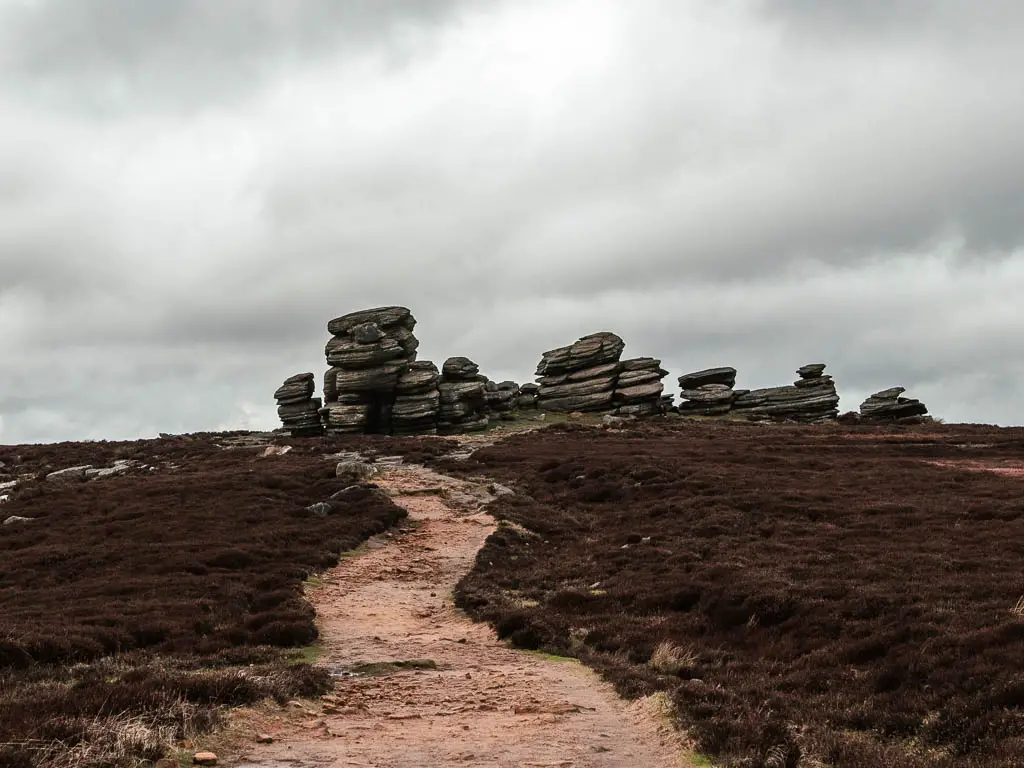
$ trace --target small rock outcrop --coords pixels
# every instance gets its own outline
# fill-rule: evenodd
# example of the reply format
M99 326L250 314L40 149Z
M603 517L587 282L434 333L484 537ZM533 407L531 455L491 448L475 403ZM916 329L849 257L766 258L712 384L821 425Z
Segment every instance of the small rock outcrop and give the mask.
M449 357L442 366L439 388L439 400L440 404L437 434L448 435L485 430L489 423L487 413L486 386L487 378L479 373L479 367L467 357Z
M325 348L327 363L331 366L324 376L324 404L321 414L324 426L329 434L363 433L391 433L393 410L398 398L399 382L415 360L419 343L413 332L416 322L408 308L391 306L353 312L331 320L327 329L332 335Z
M306 436L317 436L323 433L319 412L322 405L321 399L312 397L315 391L315 378L313 373L300 373L287 378L274 394L278 406L277 411L284 427L293 437Z
M824 375L825 364L817 363L803 366L797 370L799 378L790 386L754 390L738 393L732 404L732 408L752 417L763 417L811 423L835 419L838 415L839 397L831 376Z
M734 391L737 372L735 368L727 367L717 367L685 374L678 379L681 401L677 409L682 414L706 416L722 415L729 412L736 397L745 391Z
M906 391L904 387L893 387L870 395L859 407L860 416L863 421L892 421L925 416L928 412L927 406L919 400L900 396Z
M518 395L516 399L516 408L521 411L528 410L535 410L538 406L538 399L540 387L537 383L527 383L520 386Z
M485 390L484 394L488 418L503 420L513 420L518 409L518 399L520 395L520 387L515 381L508 381L496 382L488 380L485 384Z
M440 408L440 398L439 387L441 376L435 364L430 361L412 361L399 377L396 387L396 395L391 411L391 433L395 435L436 434Z
M662 380L669 372L661 368L661 360L648 357L621 360L613 397L614 412L619 415L647 416L665 412Z
M614 333L601 332L582 337L573 344L544 352L534 375L539 376L538 407L545 410L563 412L586 411L611 411L620 366L619 359L625 345L623 340Z

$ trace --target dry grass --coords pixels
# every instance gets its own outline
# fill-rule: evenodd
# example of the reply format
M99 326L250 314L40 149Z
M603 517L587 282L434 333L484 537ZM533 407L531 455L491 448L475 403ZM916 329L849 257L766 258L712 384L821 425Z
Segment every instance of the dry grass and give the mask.
M685 649L668 640L662 642L655 648L648 663L650 667L660 673L668 675L677 675L697 668L698 656L692 649Z

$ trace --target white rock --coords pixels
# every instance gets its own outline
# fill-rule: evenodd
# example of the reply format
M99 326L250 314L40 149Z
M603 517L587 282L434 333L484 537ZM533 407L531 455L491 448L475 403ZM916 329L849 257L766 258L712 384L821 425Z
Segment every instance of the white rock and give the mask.
M17 480L9 481L0 483L0 492L10 491L15 489L19 483L18 479Z
M4 520L2 524L4 526L22 522L26 522L34 520L35 518L24 517L20 516L10 516Z
M46 477L46 481L54 481L61 482L79 480L86 478L88 470L94 469L92 465L79 466L71 467L49 473Z

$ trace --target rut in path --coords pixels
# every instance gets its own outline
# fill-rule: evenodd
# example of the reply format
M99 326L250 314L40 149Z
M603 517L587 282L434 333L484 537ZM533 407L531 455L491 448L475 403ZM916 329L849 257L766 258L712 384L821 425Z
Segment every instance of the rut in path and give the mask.
M321 766L547 766L619 768L684 766L675 737L642 706L625 704L596 675L578 663L514 651L499 643L490 627L469 621L452 603L452 589L469 569L495 521L481 509L491 496L484 488L412 466L392 468L377 480L409 514L409 520L396 536L372 539L365 554L344 561L326 574L323 586L313 594L325 655L320 662L339 675L335 691L317 706L273 725L275 743L251 746L238 765L254 768ZM346 675L358 665L374 665L368 674ZM382 666L384 662L417 662L406 666Z

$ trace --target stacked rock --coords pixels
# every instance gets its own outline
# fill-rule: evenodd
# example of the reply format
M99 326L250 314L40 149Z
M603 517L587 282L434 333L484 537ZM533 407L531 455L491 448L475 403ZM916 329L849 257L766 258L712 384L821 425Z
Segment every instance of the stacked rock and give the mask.
M395 435L426 434L437 434L437 425L440 407L440 399L439 386L441 377L435 364L429 361L415 361L409 363L407 370L400 375L396 388L396 396L391 409L391 433Z
M797 370L799 379L791 386L753 390L737 395L731 407L750 416L759 416L811 423L834 419L838 416L839 398L831 376L824 375L825 364L817 363L803 366Z
M513 420L517 409L520 390L519 385L513 381L505 381L498 383L487 380L485 384L485 391L484 395L488 417L504 420Z
M868 421L891 421L924 416L929 412L924 403L916 399L900 397L906 390L902 387L894 387L870 395L859 407L861 419Z
M709 416L722 415L729 412L738 395L745 394L746 390L734 391L737 372L733 367L717 367L689 373L679 377L680 397L682 401L678 407L679 413L691 415Z
M314 398L315 384L313 373L300 373L286 379L274 394L278 407L278 415L285 429L289 430L292 437L309 436L319 436L323 433L319 412L322 404L320 398Z
M388 433L391 429L392 409L396 399L399 380L415 359L419 343L412 332L416 322L409 309L402 307L382 307L354 312L330 321L327 328L333 337L326 345L325 351L330 370L325 374L324 391L326 402L321 414L328 433Z
M616 414L641 416L657 414L663 412L663 386L661 379L669 373L661 367L661 361L653 358L643 357L621 361L613 395L613 402Z
M445 361L442 367L439 389L439 417L437 427L438 434L449 435L486 429L489 423L486 410L487 403L485 393L486 377L479 374L479 367L466 357L452 357Z
M537 405L540 409L563 412L611 410L620 367L619 358L625 346L623 340L615 334L606 331L582 337L571 345L544 352L535 374L540 378Z
M516 400L516 408L519 410L532 410L537 408L538 395L540 388L538 384L532 383L526 383L521 386Z

